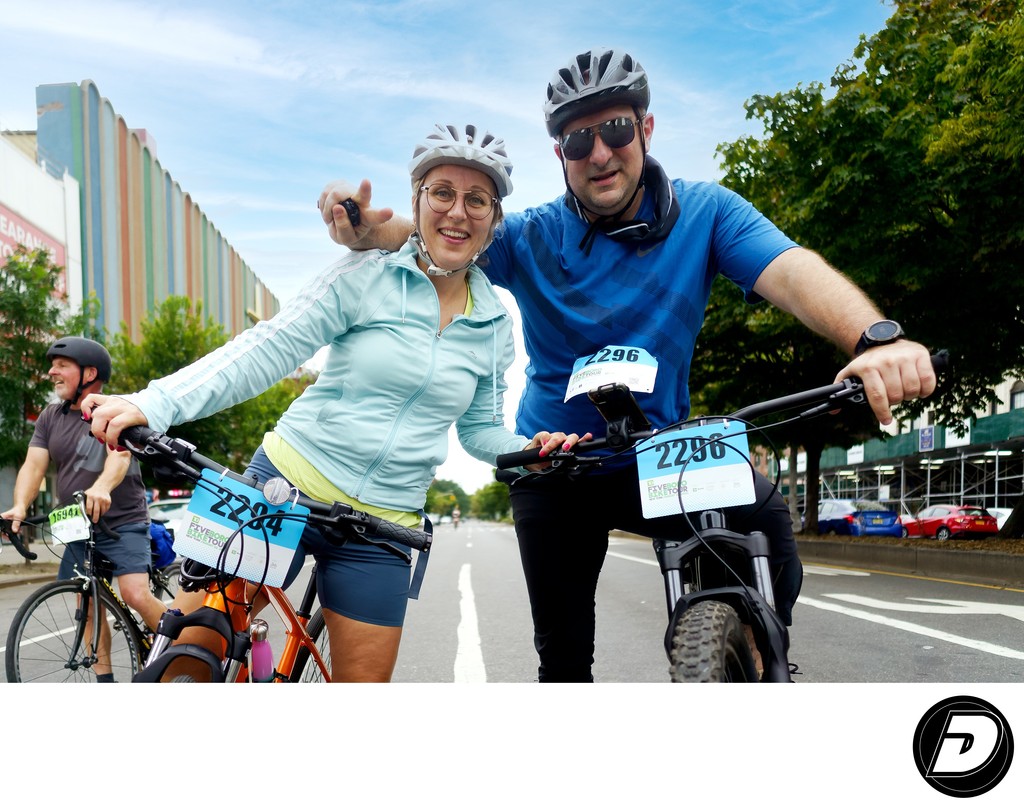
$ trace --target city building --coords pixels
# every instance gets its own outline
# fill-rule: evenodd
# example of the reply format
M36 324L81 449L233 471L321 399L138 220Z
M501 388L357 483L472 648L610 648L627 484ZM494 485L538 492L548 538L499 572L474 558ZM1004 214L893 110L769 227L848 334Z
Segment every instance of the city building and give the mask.
M0 133L0 266L21 243L30 248L45 248L64 270L61 286L73 311L93 294L100 303L99 322L111 336L121 332L123 322L134 341L141 337L140 325L168 296L179 295L201 303L204 316L211 317L232 336L277 313L280 303L194 201L159 163L153 136L142 128L131 128L92 82L41 85L36 88L38 130ZM1 469L0 474L0 502L9 503L16 469Z
M279 302L193 200L158 162L154 137L144 128L131 128L91 81L40 86L36 88L38 128L36 132L3 132L0 167L0 215L5 216L4 250L21 234L54 250L54 260L67 266L69 303L74 309L88 294L95 294L100 304L100 321L110 334L117 334L125 322L133 339L140 336L139 325L169 295L182 295L203 303L203 311L233 335L279 311Z

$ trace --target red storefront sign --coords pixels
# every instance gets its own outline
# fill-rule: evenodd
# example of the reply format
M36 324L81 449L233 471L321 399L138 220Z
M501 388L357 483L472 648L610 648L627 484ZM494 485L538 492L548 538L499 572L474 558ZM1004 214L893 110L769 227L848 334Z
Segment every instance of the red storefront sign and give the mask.
M65 246L0 203L0 265L6 262L20 244L31 250L43 248L48 251L53 263L66 268L66 251ZM66 290L66 271L61 273L56 292L62 296Z

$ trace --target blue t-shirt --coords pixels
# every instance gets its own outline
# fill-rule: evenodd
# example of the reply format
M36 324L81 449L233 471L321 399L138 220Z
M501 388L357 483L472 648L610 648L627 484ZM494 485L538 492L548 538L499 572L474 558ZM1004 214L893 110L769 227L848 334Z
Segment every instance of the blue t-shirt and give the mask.
M765 267L783 251L797 246L745 199L715 183L671 181L682 210L667 239L652 245L618 242L599 234L588 257L579 247L588 225L560 200L508 216L480 265L493 283L511 291L520 309L528 361L526 386L517 414L517 432L529 436L544 428L604 436L605 422L584 393L563 403L574 362L609 345L643 348L659 362L654 391L635 396L654 426L660 428L687 416L689 409L688 378L692 356L715 276L720 273L742 287L749 302L760 300L751 289ZM637 219L653 218L651 194L647 194Z

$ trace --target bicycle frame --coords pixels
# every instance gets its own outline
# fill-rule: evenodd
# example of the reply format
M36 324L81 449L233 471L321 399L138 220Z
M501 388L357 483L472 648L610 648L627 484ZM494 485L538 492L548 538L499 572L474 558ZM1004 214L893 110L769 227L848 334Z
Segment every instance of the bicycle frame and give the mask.
M255 585L236 577L225 584L212 583L206 589L202 607L188 615L176 610L168 611L162 619L146 665L133 681L142 682L159 682L166 676L172 664L180 657L198 658L210 668L212 680L220 682L246 682L249 676L248 658L251 649L250 622L252 600L248 590ZM285 644L275 663L274 682L289 682L300 649L307 649L325 681L330 681L329 667L307 630L317 592L315 567L297 610L282 588L262 586L261 591L278 616L285 629ZM206 628L219 634L224 644L220 657L204 647L189 643L173 644L184 630L196 627Z
M714 601L732 609L742 624L750 629L763 664L762 681L791 682L788 658L788 631L776 611L769 561L770 553L768 538L760 531L745 535L726 530L723 512L713 509L693 513L700 525L691 522L694 535L678 539L652 538L665 583L669 623L665 638L666 651L674 668L673 653L684 618L695 605ZM555 452L547 457L551 467L539 474L557 473L559 468L571 474L584 472L587 465L600 465L603 458L586 454L597 449L609 449L616 453L626 451L657 434L625 384L605 384L587 393L607 423L605 438L578 445L570 452ZM863 386L855 379L753 405L720 420L747 421L762 415L805 407L799 418L811 417L864 401ZM539 461L536 449L500 455L495 462L499 468L514 468ZM748 666L741 660L736 677L749 678ZM737 559L744 559L749 572L741 572ZM713 610L713 606L700 612L701 621ZM692 627L683 626L687 639Z
M152 646L148 630L136 617L118 593L106 575L111 571L105 567L102 553L97 559L96 526L83 515L88 527L88 536L81 542L84 547L81 568L77 563L73 569L73 575L69 580L77 585L78 595L75 613L74 635L66 646L68 655L63 667L73 672L82 668L90 669L100 662L101 626L108 620L124 620L128 629L138 639L140 652L143 659ZM9 530L9 524L6 519L0 528L11 540L12 545L29 561L37 558L22 538ZM101 587L108 593L119 614L113 611L107 616L101 595ZM25 520L25 524L40 527L46 526L46 517L33 517ZM74 499L80 504L85 500L81 492L76 492ZM105 528L112 535L117 536L116 531ZM91 635L86 629L92 627ZM84 652L80 659L79 650Z
M141 648L144 658L151 648L150 634L147 627L138 621L135 616L108 579L102 570L96 571L103 564L97 562L95 527L89 520L89 537L86 541L82 571L76 564L73 569L74 579L82 582L83 597L90 601L93 609L92 620L93 629L89 655L85 661L86 666L95 665L98 661L99 630L100 622L104 618L102 613L103 609L99 593L101 583L122 611L122 617L127 617L132 623L141 642ZM77 635L71 647L71 660L84 638ZM86 622L79 622L79 633L84 634ZM77 667L69 663L69 667Z
M211 574L192 578L194 589L205 588L204 605L186 615L175 609L164 614L146 664L133 681L154 682L163 681L174 661L188 656L207 667L213 682L234 682L248 678L248 659L252 644L249 619L254 605L246 592L257 586L256 593L265 595L286 628L285 647L278 659L273 681L287 681L293 676L299 655L307 651L325 680L330 682L329 661L324 660L307 629L316 592L316 575L312 576L297 612L282 589L261 584L250 584L237 576L238 567L227 574L220 558L214 563L223 572L217 573L211 566L199 565ZM237 501L231 510L234 523L232 537L246 525L265 525L282 517L268 516L267 506L276 507L290 501L303 509L305 522L318 528L328 540L340 544L352 539L379 546L411 563L411 556L396 545L419 550L423 558L430 550L431 532L405 527L356 509L344 503L322 503L303 496L282 478L271 479L269 489L253 477L245 477L196 452L193 445L138 425L125 430L122 436L128 450L141 460L174 475L206 486L203 469L252 489L259 500L253 501L248 493L233 495ZM222 655L190 641L174 643L186 628L200 627L219 634L223 642ZM245 514L244 520L236 513L235 508Z

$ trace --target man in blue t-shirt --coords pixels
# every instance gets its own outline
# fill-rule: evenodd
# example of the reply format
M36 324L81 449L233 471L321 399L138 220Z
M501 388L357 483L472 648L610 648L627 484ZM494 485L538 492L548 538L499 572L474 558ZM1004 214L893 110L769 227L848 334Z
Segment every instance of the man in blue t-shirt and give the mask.
M743 198L715 183L670 180L648 152L654 128L647 74L636 60L619 49L596 49L574 56L550 81L543 110L567 188L564 198L506 216L503 228L479 263L493 283L511 290L519 305L528 360L526 385L517 414L517 431L526 435L546 424L602 436L606 425L587 397L586 362L592 358L629 357L637 400L656 429L686 418L689 410L688 371L714 279L720 273L741 287L750 303L766 299L855 356L836 378L856 376L864 381L871 406L882 425L892 422L891 405L933 392L936 379L925 347L902 338L902 329L884 317L864 293L812 251L797 246ZM612 528L657 538L679 537L685 516L643 518L635 463L578 478L522 479L511 487L511 500L531 604L541 681L592 681L595 593ZM729 524L735 531L761 530L770 538L777 613L788 626L803 577L788 508L764 478L758 478L756 506L730 509ZM412 223L370 206L371 186L365 179L357 190L344 182L328 184L318 201L333 240L354 249L397 249L408 237ZM350 198L359 205L361 221L354 227L341 202Z

